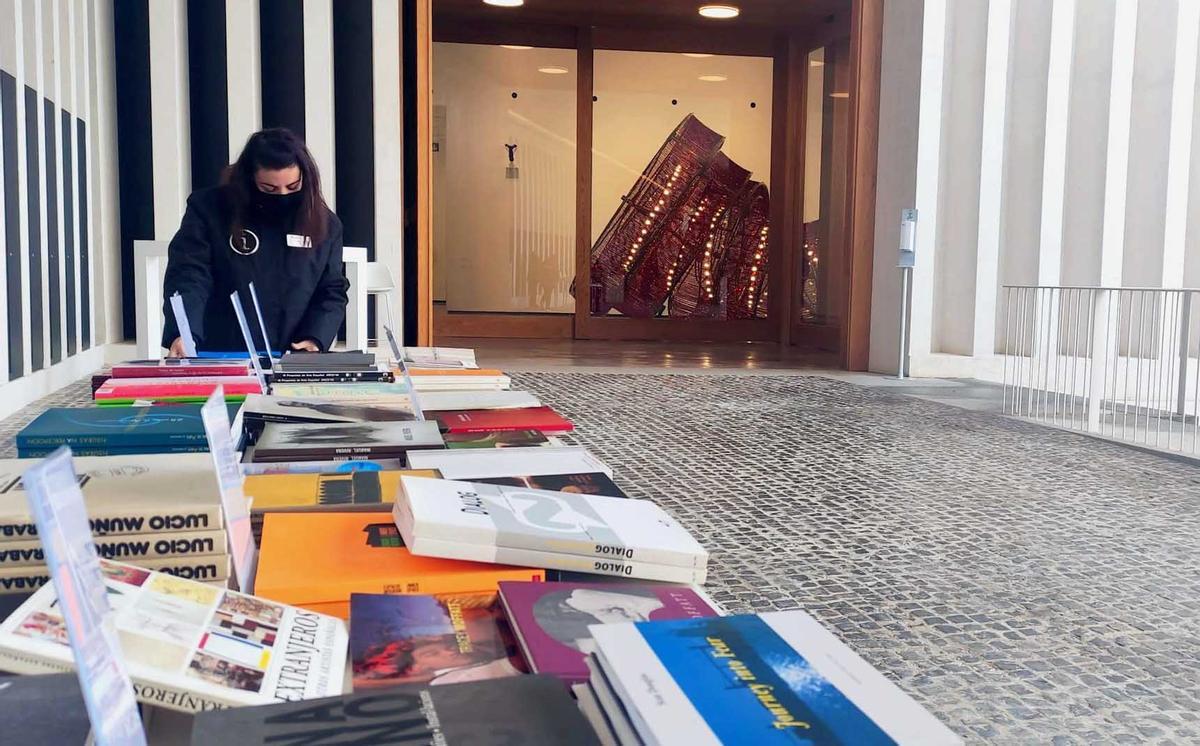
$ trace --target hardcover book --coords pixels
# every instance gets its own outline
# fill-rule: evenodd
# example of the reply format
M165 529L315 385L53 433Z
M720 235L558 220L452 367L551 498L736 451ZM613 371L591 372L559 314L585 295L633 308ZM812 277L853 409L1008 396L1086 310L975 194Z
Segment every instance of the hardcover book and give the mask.
M456 450L537 447L549 447L553 444L548 436L536 430L514 430L510 431L493 431L462 433L446 432L443 436L447 449ZM429 413L432 419L436 419L436 413Z
M294 461L307 459L372 458L401 458L410 450L428 448L442 448L444 444L436 422L417 422L306 424L267 423L255 445L253 457L255 461Z
M261 393L260 383L255 376L204 376L200 377L190 377L123 379L111 378L96 390L94 397L98 404L110 404L127 403L140 400L178 401L202 399L206 400L218 386L223 387L225 398L231 400L253 393Z
M653 743L718 744L722 743L795 744L798 735L810 744L959 744L961 740L916 702L803 611L787 611L751 615L591 626L598 662L642 740Z
M594 649L588 625L717 616L718 612L695 590L687 587L667 585L557 582L547 583L505 582L500 583L500 598L527 661L534 672L552 674L569 683L587 682L589 675L584 658Z
M415 554L425 553L421 545L428 540L527 550L621 563L638 562L701 570L707 566L708 553L685 529L654 502L602 496L403 476L394 514L403 535Z
M203 376L251 376L253 372L247 359L239 360L227 359L168 358L159 360L139 360L122 362L112 366L110 377L117 378L188 377Z
M350 601L350 649L354 691L406 684L423 683L437 685L515 676L528 672L495 593L478 594L408 595L352 594Z
M204 531L224 528L218 487L211 457L206 453L195 454L88 457L76 457L74 463L86 504L93 534L102 537L170 531ZM0 460L0 548L7 542L34 539L38 533L20 480L21 474L33 464L29 460Z
M374 367L376 363L376 356L372 353L357 351L339 351L318 353L308 352L289 352L280 358L276 366L278 370L287 371L327 371L341 369L361 370Z
M500 580L545 580L544 570L422 557L412 554L404 544L396 528L387 516L359 513L269 513L264 516L255 591L266 597L345 618L348 614L351 593L403 594L494 593Z
M228 553L198 556L134 559L129 562L140 568L200 582L224 584L230 576L231 564ZM0 595L28 594L52 582L45 566L33 567L22 567L0 568Z
M348 636L340 620L212 586L101 559L101 566L128 670L134 683L135 694L141 702L186 712L316 698L342 692ZM73 670L74 661L52 584L39 590L0 626L0 667L18 673L42 673Z
M308 511L322 511L343 512L354 511L389 512L399 487L399 478L404 475L438 478L436 470L387 471L360 470L337 473L246 475L243 487L245 494L253 498L252 507L253 512Z
M135 561L139 559L217 554L226 552L227 537L223 528L210 530L174 533L156 533L101 537L95 538L95 546L100 557L122 561ZM0 568L42 566L45 561L42 544L39 539L0 543Z
M523 676L514 678L437 686L409 685L305 702L207 712L196 715L192 738L192 746L227 746L231 744L415 744L436 744L440 746L479 746L498 743L508 746L543 746L554 744L597 746L597 739L561 683L549 676Z
M63 445L79 448L132 448L169 446L175 444L190 447L197 446L207 450L207 442L200 415L200 407L196 405L165 405L155 406L111 408L49 408L18 432L15 440L19 449L54 449ZM229 414L231 422L236 415L237 406L231 405Z
M559 433L573 431L573 424L548 406L498 410L474 410L437 413L436 417L444 430L450 433L474 433L495 431L532 430L544 433Z
M469 481L481 478L517 476L534 474L543 475L588 473L599 472L612 478L613 474L612 468L581 446L561 446L548 448L514 450L444 451L433 450L414 452L408 458L413 468L437 469L445 479Z
M290 399L274 396L252 394L247 396L242 406L244 419L255 421L291 423L338 423L408 421L417 420L407 397L401 397L395 402L377 403L373 400L365 401L326 399Z

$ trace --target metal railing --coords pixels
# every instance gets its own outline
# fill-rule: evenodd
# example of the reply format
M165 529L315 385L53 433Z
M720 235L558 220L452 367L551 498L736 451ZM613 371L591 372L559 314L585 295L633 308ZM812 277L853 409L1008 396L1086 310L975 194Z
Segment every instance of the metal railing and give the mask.
M1180 289L1005 285L1004 290L1004 410L1007 414L1178 452L1200 454L1200 360L1200 289Z

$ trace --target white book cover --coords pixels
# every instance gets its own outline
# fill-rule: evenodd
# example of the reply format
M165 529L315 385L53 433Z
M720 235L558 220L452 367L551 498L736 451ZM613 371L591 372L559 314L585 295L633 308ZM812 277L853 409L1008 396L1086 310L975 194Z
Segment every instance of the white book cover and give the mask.
M101 560L101 564L126 665L139 701L187 712L247 705L257 705L341 695L345 673L348 638L344 622L332 617L136 567ZM37 673L73 670L74 661L53 586L45 586L24 603L0 627L0 668L18 673Z
M614 690L595 654L590 654L584 659L590 673L589 687L621 746L641 746L644 742L631 722L629 714Z
M502 409L537 407L542 406L541 400L528 392L507 390L458 391L433 390L422 392L420 399L421 408L427 412L467 410Z
M476 355L474 349L468 348L427 347L404 347L403 352L405 360L413 367L422 368L440 368L477 369Z
M686 743L692 746L737 742L768 746L794 744L796 733L813 743L950 745L962 743L956 734L802 610L748 615L590 626L600 665L642 739L649 744Z
M403 476L397 503L404 502L414 519L412 533L416 539L431 539L588 557L598 560L641 562L698 569L707 567L708 552L675 520L652 501L628 499L449 480Z
M612 479L612 468L581 446L561 446L557 447L485 449L432 450L409 453L410 469L437 469L445 479L462 480L545 475L603 473Z
M421 394L429 392L448 391L500 391L510 389L511 379L507 376L448 376L423 375L412 377L414 390ZM424 399L422 398L422 407L424 408Z
M403 397L403 401L407 402L410 393L407 384L400 382L361 382L357 383L279 383L271 386L271 395L292 399L325 399L336 400L359 399L375 399L381 397Z

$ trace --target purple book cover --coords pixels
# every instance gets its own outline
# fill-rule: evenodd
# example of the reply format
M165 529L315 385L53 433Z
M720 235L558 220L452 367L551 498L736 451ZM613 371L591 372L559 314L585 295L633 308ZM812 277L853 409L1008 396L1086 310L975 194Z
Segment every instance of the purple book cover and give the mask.
M589 680L589 672L585 663L586 653L593 651L588 625L719 616L717 612L694 590L685 586L613 583L538 582L501 581L499 585L501 599L533 672L556 675L568 683L580 683Z

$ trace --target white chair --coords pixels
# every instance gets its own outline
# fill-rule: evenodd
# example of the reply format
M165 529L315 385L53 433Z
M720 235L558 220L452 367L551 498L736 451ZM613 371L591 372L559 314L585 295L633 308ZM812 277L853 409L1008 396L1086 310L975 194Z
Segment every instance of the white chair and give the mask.
M397 337L398 345L402 330L397 329L394 314L393 300L399 304L399 292L392 274L391 268L387 264L380 262L369 262L366 266L365 278L366 294L370 296L382 297L386 308L387 320L387 325ZM384 337L379 332L382 327L379 314L380 310L377 303L376 310L375 336L376 344L382 346L379 341Z

